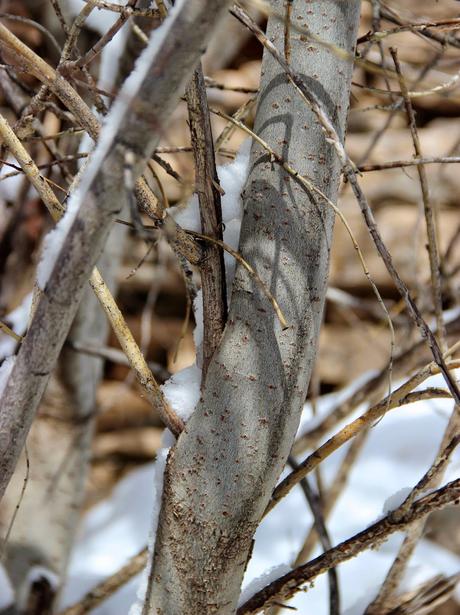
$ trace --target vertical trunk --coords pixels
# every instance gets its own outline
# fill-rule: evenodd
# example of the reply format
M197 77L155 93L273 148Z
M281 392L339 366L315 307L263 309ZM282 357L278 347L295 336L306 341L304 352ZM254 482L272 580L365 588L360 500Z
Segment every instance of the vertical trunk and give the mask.
M73 194L67 207L72 210L62 228L64 243L57 251L57 259L35 311L27 334L21 346L2 393L0 419L0 496L4 494L15 468L50 375L70 328L92 270L102 251L115 218L127 203L131 182L135 185L160 138L174 108L212 33L228 4L228 0L215 0L211 5L204 0L178 0L160 35L150 40L133 71L121 90L105 124L95 151L82 178L79 188ZM152 383L152 395L160 407L164 408L159 390ZM67 102L70 109L79 98L73 91ZM4 39L13 44L8 30L0 24ZM66 89L68 84L62 77L58 82ZM126 181L128 161L130 182ZM13 42L22 50L21 43Z
M102 375L103 360L76 352L70 347L64 347L54 374L51 378L38 415L29 435L27 447L30 464L30 475L7 546L5 565L15 589L17 605L22 611L31 612L27 607L32 601L31 594L40 594L42 602L46 599L49 607L54 603L60 586L64 578L83 499L95 416L95 399L97 386ZM107 319L93 291L88 286L68 337L70 341L104 343L108 332ZM1 536L5 535L20 496L26 470L24 454L1 503L0 520ZM113 229L99 264L105 279L113 288L113 279L118 265L125 232L121 226ZM34 585L31 581L41 574L43 579Z
M214 28L228 4L228 0L217 0L211 5L203 0L181 0L160 35L150 41L111 110L95 151L72 198L81 207L76 214L40 299L2 395L0 418L0 498L9 483L50 375L69 331L71 339L102 340L105 334L104 319L100 320L99 308L86 293L87 281L111 230L116 234L115 245L120 246L120 229L113 229L113 219L127 204L129 187L126 177L127 160L132 162L133 183L141 174ZM78 513L93 426L94 394L101 367L97 360L84 358L68 348L64 348L58 372L58 404L56 415L40 417L31 434L31 446L38 457L31 460L33 471L40 482L26 493L10 544L8 568L18 591L18 603L23 612L45 614L51 610L55 584L59 582L66 564ZM43 600L28 600L28 572L36 565L41 566L35 586ZM108 251L106 255L111 268L117 266L117 259ZM10 501L14 506L18 500L13 495ZM52 385L48 392L54 394Z
M259 144L252 145L251 169L244 193L244 213L240 243L241 255L255 268L278 301L290 326L283 332L264 293L243 267L237 266L228 321L223 338L210 363L201 401L170 455L165 475L162 507L144 613L168 615L234 614L252 537L287 458L296 431L313 364L326 291L333 212L310 195L267 156ZM334 201L337 195L341 170L332 146L326 142L323 132L274 59L265 52L255 132ZM291 63L320 101L343 138L349 98L352 62L339 60L332 52L309 42L291 30ZM293 0L292 22L305 27L326 40L351 52L354 48L359 18L360 0L318 0L309 3ZM283 22L271 16L267 34L281 52L284 48ZM278 14L283 12L285 2L278 0L271 3Z

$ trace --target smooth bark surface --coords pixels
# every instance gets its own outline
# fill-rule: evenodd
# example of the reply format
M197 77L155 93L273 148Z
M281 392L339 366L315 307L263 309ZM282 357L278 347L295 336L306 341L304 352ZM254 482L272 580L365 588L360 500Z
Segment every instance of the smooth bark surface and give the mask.
M1 400L0 427L0 495L2 495L12 475L37 408L77 309L87 281L103 248L114 219L124 207L129 196L130 186L126 184L126 163L129 162L131 179L135 181L141 174L148 159L163 133L163 128L170 116L215 26L229 1L217 0L211 4L203 0L189 0L179 6L158 44L148 47L141 57L142 67L132 81L123 88L108 120L109 126L101 134L101 143L82 180L81 205L35 312L28 334L22 344Z
M222 341L209 366L201 401L170 454L166 472L162 507L144 614L173 615L212 614L229 615L235 612L252 537L287 458L296 431L313 364L326 290L333 212L311 196L270 159L259 145L253 145L250 172L244 193L244 214L240 244L241 255L255 268L277 300L290 326L283 332L264 293L243 267L237 266L228 321ZM332 146L326 142L323 132L274 59L265 52L262 67L262 79L255 131L301 173L307 175L332 201L336 199L341 170ZM342 138L348 105L352 66L329 51L291 35L291 61L327 111ZM327 0L308 3L294 1L291 20L351 52L354 48L359 17L360 1ZM284 49L283 23L270 17L267 34L280 51ZM277 12L282 14L284 2L278 0L272 3Z

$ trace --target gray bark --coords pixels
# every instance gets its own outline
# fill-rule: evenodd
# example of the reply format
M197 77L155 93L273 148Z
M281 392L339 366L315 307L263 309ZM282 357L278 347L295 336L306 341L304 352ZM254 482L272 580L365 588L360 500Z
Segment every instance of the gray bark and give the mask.
M127 154L130 160L132 181L140 176L148 159L163 133L164 128L215 26L228 4L228 0L216 0L211 4L203 0L187 0L175 15L158 46L145 48L141 62L148 70L142 80L132 81L123 88L117 101L118 111L109 116L110 126L102 132L98 151L83 177L79 195L81 204L36 310L27 335L21 347L1 399L0 428L0 496L2 496L11 477L50 375L71 325L92 269L101 253L114 219L125 206L131 188L125 185Z
M202 399L171 452L165 474L163 499L144 613L163 615L234 614L254 533L287 458L296 431L314 360L327 283L329 255L334 213L311 196L268 157L260 145L252 145L251 169L244 193L244 213L239 251L258 273L278 301L290 327L283 332L264 293L243 267L237 266L228 321L221 344L212 358L204 385ZM320 127L271 55L264 53L261 88L254 131L301 173L307 175L331 200L336 200L341 170L332 146L327 143ZM291 63L328 112L339 135L343 138L349 95L352 66L321 47L301 40L293 31L291 43ZM359 17L360 0L325 0L308 3L294 0L291 20L350 52L354 50ZM267 35L283 51L283 23L270 17ZM276 0L272 3L278 14L283 12L284 1Z
M71 346L64 346L57 367L51 378L37 417L32 426L28 439L28 453L30 461L30 477L7 546L5 565L16 592L18 608L25 608L31 584L27 579L30 569L37 565L47 569L62 582L64 577L79 517L86 484L87 469L96 414L96 390L102 376L103 360L74 351ZM68 341L85 343L89 340L104 345L108 332L108 321L93 291L87 287L68 337ZM114 277L118 267L126 228L119 225L114 227L98 266L107 284L114 290ZM19 498L25 473L25 462L18 465L0 506L0 534L5 535ZM58 588L48 590L50 603L55 601Z
M64 579L85 493L88 466L96 416L96 394L103 372L103 359L76 351L75 346L91 342L99 347L105 345L109 329L107 318L92 289L86 288L67 339L71 344L66 345L61 352L57 366L52 375L27 441L30 464L30 476L7 543L4 562L16 594L16 608L24 612L31 599L30 593L36 593L43 609L56 603ZM102 255L98 262L98 267L113 295L116 290L116 276L124 246L127 228L117 224L112 230ZM0 535L6 535L20 497L26 470L25 455L18 464L0 505ZM29 574L36 565L50 571L58 583L56 587L47 586L44 578L42 587L31 587ZM117 82L119 86L132 69L132 64L127 73L118 69Z

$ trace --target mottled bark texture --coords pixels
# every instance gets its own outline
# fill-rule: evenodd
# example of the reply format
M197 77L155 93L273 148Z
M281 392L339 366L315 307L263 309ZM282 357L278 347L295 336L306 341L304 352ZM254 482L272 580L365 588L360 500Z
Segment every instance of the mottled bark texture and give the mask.
M148 159L163 133L164 128L209 39L214 27L228 4L228 0L215 0L211 3L204 0L188 0L177 4L177 10L165 29L159 42L146 48L137 75L121 91L108 120L109 124L101 134L101 143L83 175L79 196L81 204L35 312L28 332L18 354L1 399L0 426L0 496L2 496L11 477L50 375L71 325L91 272L101 253L115 218L127 203L130 191L126 176L126 163L129 162L130 183L135 181L142 173Z
M96 416L96 394L103 372L103 360L77 351L72 346L89 342L101 346L106 344L110 325L92 289L88 287L84 294L64 347L49 382L27 440L28 456L30 461L29 478L6 548L4 563L16 594L16 607L19 612L26 611L33 592L50 610L56 603L64 580L85 493L88 466ZM116 292L116 276L123 250L127 228L116 224L111 232L103 253L97 264L99 270L112 293ZM26 471L26 460L23 454L0 504L0 534L5 537L19 499ZM31 586L30 574L37 566L50 571L58 583L52 587L44 577L41 585ZM134 57L131 64L118 69L116 82L119 87L133 68Z
M203 73L201 64L196 70L186 92L190 131L195 163L195 191L198 196L202 233L221 241L223 240L222 223L221 195L219 189L219 179L217 173L212 131ZM200 268L203 299L203 318L204 322L202 371L204 379L210 361L220 341L227 317L227 304L224 260L222 247L212 244L204 246L203 259Z
M332 210L309 194L266 155L261 145L253 144L250 173L244 193L244 213L240 243L241 255L256 269L281 306L290 327L282 331L267 297L243 267L237 266L228 321L223 338L210 363L200 403L171 452L165 475L164 493L144 614L179 615L234 614L254 533L287 458L297 428L315 356L327 284L329 253L334 218ZM325 141L323 132L272 56L265 52L255 131L273 148L335 201L339 184L340 168L332 146ZM343 137L349 98L352 62L339 60L333 53L300 38L298 32L292 31L291 62L328 112L338 132ZM352 52L354 48L359 17L360 0L325 0L293 2L292 21L325 39ZM283 23L272 16L268 25L268 36L280 50L284 50ZM276 12L283 13L283 0L272 2Z

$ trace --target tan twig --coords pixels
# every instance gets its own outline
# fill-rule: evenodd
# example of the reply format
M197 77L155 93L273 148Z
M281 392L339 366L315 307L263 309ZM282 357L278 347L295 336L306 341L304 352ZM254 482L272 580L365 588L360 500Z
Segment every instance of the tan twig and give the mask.
M300 486L305 496L314 519L314 525L321 545L324 551L330 550L332 546L325 519L323 504L320 494L313 489L305 476L300 482ZM333 567L328 570L329 600L329 611L330 615L340 615L340 595L337 568ZM292 456L289 456L288 463L294 471L298 465Z
M322 438L348 416L356 408L370 397L374 399L376 395L380 396L382 393L383 385L386 378L386 367L364 382L357 390L351 392L345 400L334 406L328 414L323 419L320 424L310 430L298 439L294 444L293 449L293 453L297 456L313 446ZM394 368L399 377L401 377L408 373L417 364L415 360L419 352L426 344L422 339L396 355L394 359ZM457 335L459 331L460 318L458 318L447 324L447 333ZM452 352L457 348L454 345ZM446 357L451 355L445 354Z
M271 583L253 596L237 610L237 615L254 615L274 602L273 600L283 601L289 599L305 585L334 566L348 560L372 546L386 540L393 533L403 530L418 520L424 518L431 513L453 504L458 504L460 500L460 479L457 479L416 501L403 521L395 522L391 513L362 531L306 564L297 568Z
M22 340L22 336L21 336L17 334L9 327L4 323L0 321L0 330L5 334L12 338L17 342L20 343Z
M96 44L77 60L71 63L75 68L83 68L93 61L101 52L106 45L111 41L118 31L122 28L125 23L133 14L133 8L137 0L128 0L127 4L123 7L124 10L120 12L120 16L104 35L98 40Z
M430 164L456 164L460 163L460 156L445 156L437 157L433 157L415 157L410 160L400 160L376 164L365 164L358 166L358 170L362 173L398 168Z
M369 434L369 428L362 431L353 438L338 471L332 482L331 486L327 492L322 496L323 504L323 513L325 520L329 517L339 497L346 485L349 474L362 449ZM308 560L316 544L318 537L315 525L312 525L298 554L294 562L293 567L303 564Z
M285 5L284 26L284 56L287 63L290 64L291 56L291 30L292 12L292 8L293 0L285 0L284 5Z
M137 9L127 8L127 6L109 2L104 0L93 0L96 7L102 9L118 13L128 13L129 15L133 15L143 17L156 17L160 14L158 9L154 8L150 9ZM82 0L87 3L91 0Z
M426 170L423 164L419 164L417 167L422 194L428 241L428 248L431 278L432 296L437 325L437 332L440 342L440 347L442 351L446 350L445 328L444 323L442 305L442 286L440 274L440 267L436 225L432 202L430 198L428 182ZM422 152L416 123L414 110L410 99L408 93L406 82L402 73L396 49L390 48L390 52L392 56L399 79L400 86L403 96L407 114L409 121L410 130L413 143L415 156L422 159Z
M142 570L146 566L148 555L148 549L145 547L128 561L122 568L112 575L104 580L92 589L77 603L61 611L58 615L83 615L88 613L112 595L121 587Z
M208 242L214 243L222 248L238 261L255 280L272 305L274 310L283 329L289 328L289 326L277 301L258 274L248 262L242 257L240 253L224 242L215 238L193 231L186 231L193 236Z
M34 20L29 18L22 15L13 14L4 12L0 12L0 19L4 19L12 21L21 22L31 26L37 29L46 36L51 43L55 50L60 54L61 52L61 48L55 37L50 30L45 27L41 24Z
M233 122L229 121L216 140L215 146L216 152L223 153L223 146L230 138L236 128L236 126ZM243 122L251 111L256 101L256 98L250 98L240 107L237 110L233 115L233 119Z
M395 520L403 520L413 504L425 491L439 486L446 467L453 452L459 443L460 439L458 432L460 424L460 415L455 407L445 431L435 460L426 473L410 493L405 500L393 513ZM379 615L383 612L387 612L387 606L396 592L403 576L406 566L412 555L417 544L422 537L425 525L424 520L417 520L409 529L394 561L391 566L375 599L371 602L366 610L366 615Z
M0 23L0 47L4 46L14 53L24 67L51 90L73 114L81 127L96 141L99 135L100 129L99 123L84 101L68 82L40 57L31 50L7 29L4 25ZM168 221L167 236L174 249L180 252L193 264L199 264L202 257L201 253L194 241L166 214L163 221ZM156 198L143 177L136 181L135 194L139 205L147 215L156 220L163 220L163 214Z
M281 481L274 491L265 513L266 514L297 484L302 477L307 475L331 454L367 427L371 426L391 410L424 399L436 397L450 398L450 394L446 390L430 388L423 391L410 392L429 377L438 371L437 365L433 362L420 370L391 394L373 406L362 415L344 427L310 455L301 463L296 471L290 473L286 478ZM453 362L452 368L460 363Z
M232 92L248 94L256 94L259 90L256 88L251 88L236 86L232 86L215 81L212 77L205 76L205 82L206 88L215 89Z
M410 23L400 17L398 11L391 7L383 0L380 3L381 7L380 9L383 18L399 26L409 26L416 25L416 18L411 18ZM419 31L420 35L435 41L444 46L449 45L460 49L460 41L455 36L445 35L435 32L428 28L425 28Z
M97 296L106 314L139 382L146 392L148 399L158 411L165 424L177 434L183 429L183 423L165 400L153 375L137 345L112 295L97 269L94 269L90 279L90 284ZM36 189L55 221L59 220L65 210L63 206L43 179L35 164L5 119L0 114L0 134L5 144L16 158L29 180Z
M460 406L460 392L456 383L449 372L445 363L441 350L433 333L420 312L406 285L393 265L393 260L379 232L374 216L365 196L359 184L355 173L352 167L346 166L344 170L346 176L352 187L353 191L361 209L362 213L370 234L379 253L397 289L404 301L409 314L419 329L423 339L426 339L429 345L436 363L439 367L449 389L456 403Z
M61 26L63 31L66 36L69 34L69 28L66 22L59 3L59 0L50 0L50 2Z

